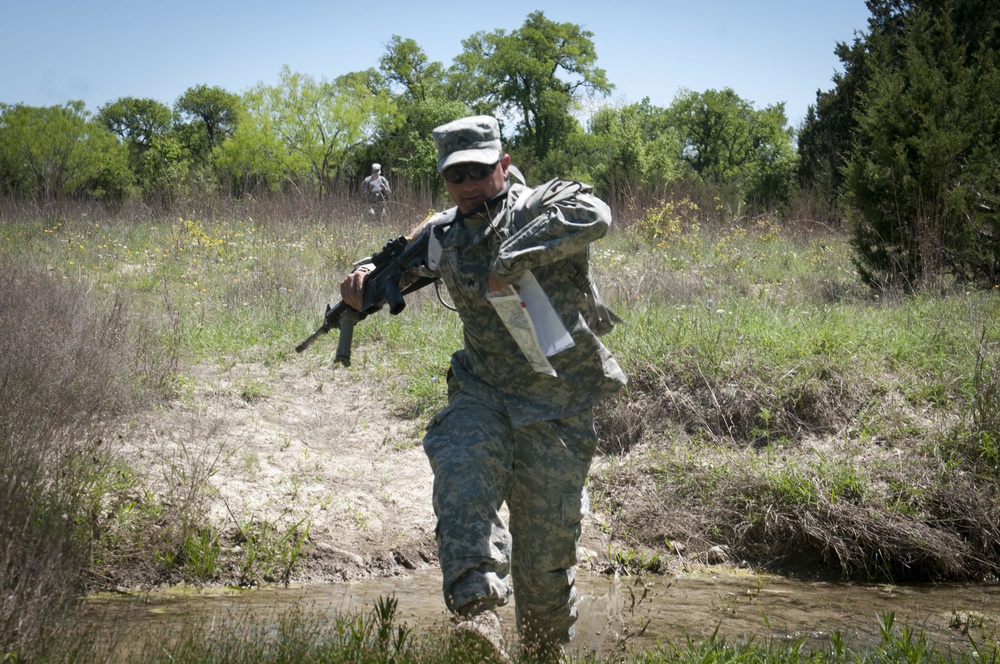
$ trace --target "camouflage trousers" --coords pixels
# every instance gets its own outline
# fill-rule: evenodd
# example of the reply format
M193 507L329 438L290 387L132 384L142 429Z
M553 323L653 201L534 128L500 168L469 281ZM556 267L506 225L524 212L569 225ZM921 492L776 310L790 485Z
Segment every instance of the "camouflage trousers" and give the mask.
M377 220L381 220L387 213L387 200L384 194L374 194L369 197L370 208L369 209L369 214L374 216Z
M433 504L438 521L436 533L445 599L449 609L461 615L507 604L513 587L517 628L525 640L565 642L572 638L576 614L575 568L582 519L589 507L585 481L597 446L591 407L566 418L535 423L515 430L506 414L462 391L452 395L450 404L430 421L423 443L434 473ZM499 511L505 501L509 510L509 529L504 523Z

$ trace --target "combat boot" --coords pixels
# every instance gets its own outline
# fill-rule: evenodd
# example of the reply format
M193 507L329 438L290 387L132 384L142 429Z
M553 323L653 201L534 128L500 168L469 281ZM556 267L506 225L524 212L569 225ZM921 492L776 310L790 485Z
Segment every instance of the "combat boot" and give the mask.
M451 651L461 655L463 661L471 661L498 664L510 664L511 660L505 646L500 620L496 613L491 610L483 610L471 616L464 617L455 625L450 643Z

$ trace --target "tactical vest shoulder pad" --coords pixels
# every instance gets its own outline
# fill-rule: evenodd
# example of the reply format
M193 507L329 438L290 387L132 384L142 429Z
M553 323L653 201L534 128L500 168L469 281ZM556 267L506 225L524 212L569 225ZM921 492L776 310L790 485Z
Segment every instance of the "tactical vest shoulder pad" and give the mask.
M588 193L593 190L589 185L576 181L553 179L536 187L529 192L523 193L514 204L513 213L516 222L522 223L529 221L539 214L546 208L581 193Z

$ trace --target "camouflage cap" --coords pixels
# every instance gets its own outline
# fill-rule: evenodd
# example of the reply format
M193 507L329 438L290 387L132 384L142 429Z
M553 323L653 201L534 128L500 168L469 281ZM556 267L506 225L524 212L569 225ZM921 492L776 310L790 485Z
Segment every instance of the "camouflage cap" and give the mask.
M461 163L495 164L502 155L499 125L495 117L484 115L462 118L435 128L432 133L438 153L438 172L442 171L449 166Z

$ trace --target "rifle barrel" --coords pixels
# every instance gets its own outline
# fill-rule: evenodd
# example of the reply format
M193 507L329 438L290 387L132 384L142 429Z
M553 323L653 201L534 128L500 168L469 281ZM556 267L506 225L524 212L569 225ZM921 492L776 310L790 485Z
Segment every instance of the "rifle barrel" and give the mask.
M296 352L301 353L310 347L320 336L328 331L325 326L321 326L319 329L298 345L295 348Z

